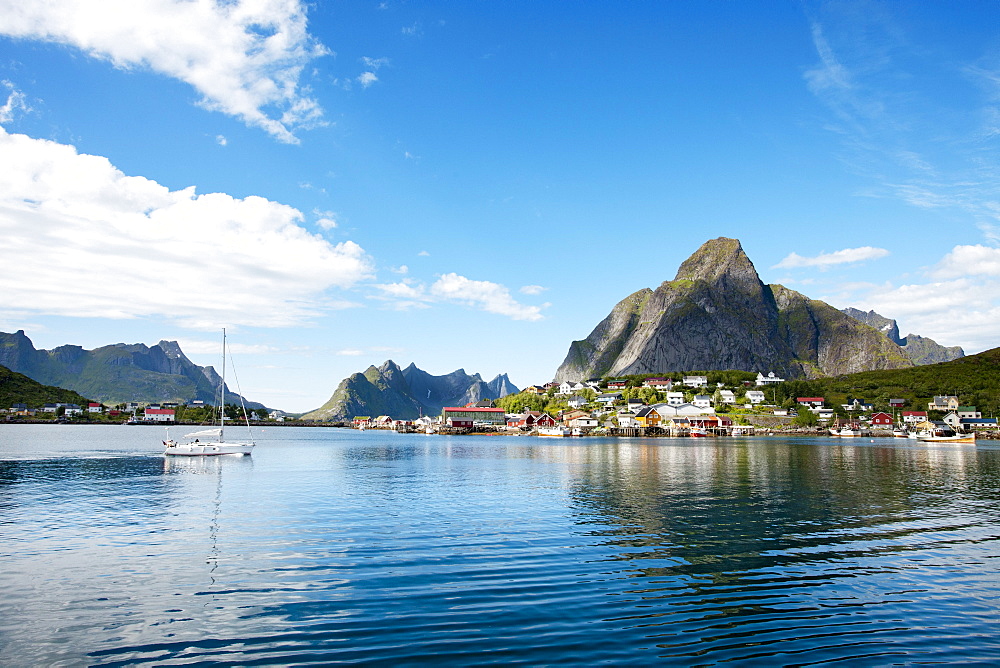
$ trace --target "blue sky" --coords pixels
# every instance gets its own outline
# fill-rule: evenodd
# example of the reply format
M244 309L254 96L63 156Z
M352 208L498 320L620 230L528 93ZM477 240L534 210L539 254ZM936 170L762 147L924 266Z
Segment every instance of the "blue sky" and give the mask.
M461 367L489 378L506 371L519 387L550 379L572 340L583 338L626 294L673 278L679 264L704 241L720 236L738 237L766 283L780 283L837 306L878 310L910 331L974 353L1000 344L1000 3L464 2L226 2L169 0L0 2L0 330L24 329L38 347L178 340L194 362L214 364L220 326L229 328L244 394L274 407L301 412L321 405L344 376L390 358L440 375Z

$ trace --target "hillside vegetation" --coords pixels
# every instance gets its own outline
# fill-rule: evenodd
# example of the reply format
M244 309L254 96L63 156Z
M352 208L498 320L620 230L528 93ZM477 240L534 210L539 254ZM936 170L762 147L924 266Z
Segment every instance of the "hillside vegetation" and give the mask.
M48 403L73 403L85 407L89 403L88 399L76 392L59 387L44 385L33 380L23 374L12 371L4 366L0 366L0 408L9 408L15 403L26 403L29 407L36 408Z
M1000 415L1000 347L947 362L904 369L867 371L837 377L803 381L789 381L775 387L777 403L798 396L824 396L828 405L841 403L850 398L866 399L880 408L887 408L890 397L906 399L908 409L925 410L927 401L935 395L956 395L963 405L975 405L986 416ZM771 388L766 393L771 401Z

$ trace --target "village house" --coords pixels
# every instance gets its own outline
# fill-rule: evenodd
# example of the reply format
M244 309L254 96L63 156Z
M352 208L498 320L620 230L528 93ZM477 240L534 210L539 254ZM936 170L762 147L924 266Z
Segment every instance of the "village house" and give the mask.
M146 408L143 420L153 422L173 422L175 418L175 412L173 409L151 408Z
M627 409L634 412L638 410L643 407L645 403L642 399L636 398L629 398L626 402Z
M976 419L972 418L965 418L960 420L961 431L992 430L998 430L998 420L995 418L980 418Z
M799 397L795 400L799 405L807 407L811 409L817 409L822 407L824 403L824 397Z
M981 419L982 416L981 412L977 411L975 406L961 406L955 411L960 419Z
M703 387L707 386L708 382L707 376L684 376L682 381L684 385L695 388L699 387Z
M602 403L606 405L610 405L622 399L622 393L603 393L598 395L596 399L597 402Z
M891 427L894 421L891 415L883 412L879 412L872 414L869 420L869 424L874 427Z
M574 418L566 422L566 425L572 429L577 429L585 431L597 428L599 424L598 420L587 414L585 414Z
M759 372L756 379L756 385L759 386L771 385L783 382L785 379L778 377L772 371L766 376Z
M104 408L101 403L90 402L88 405L88 413L102 413Z
M909 425L915 425L927 420L927 411L904 411L901 413L904 424Z
M928 405L928 410L949 411L957 410L959 407L959 401L957 396L945 395L940 396L934 396L932 400Z
M747 402L753 405L759 405L765 401L765 396L763 391L757 390L748 390L745 395Z
M661 404L656 405L657 410L663 418L670 417L698 416L715 413L712 408L702 408L689 403L683 403L679 405Z
M565 395L569 395L586 389L586 386L582 383L569 381L565 381L559 385L558 394Z
M712 407L712 397L709 395L695 395L691 403L695 406L701 409L706 409Z
M685 403L685 396L683 392L668 392L666 396L666 403L673 406L678 406Z
M834 409L830 408L811 409L815 414L820 422L828 422L834 418Z
M567 400L567 404L572 408L580 408L588 403L588 400L584 397L578 395L574 395Z
M730 390L719 390L718 393L720 403L728 405L736 405L736 398L734 392Z
M618 413L616 416L617 426L620 428L637 428L641 426L636 418L634 413L630 411L624 411Z
M951 428L956 431L960 430L961 421L956 411L949 411L941 420Z
M898 398L894 398L889 400L889 404L891 408L902 408L906 403L904 399Z
M546 392L545 388L537 385L533 385L526 388L522 391L529 394L540 395L544 395Z
M69 416L74 416L83 414L83 409L79 405L71 403L63 403L57 405L64 409L64 415ZM172 414L174 413L171 410L171 420L173 420Z
M466 428L476 426L494 426L506 424L506 416L504 410L500 408L483 408L472 406L465 406L461 407L443 407L442 412L442 423L448 426Z
M627 386L627 380L617 379L608 381L607 385L607 389L611 390L618 389L625 389Z
M642 387L660 390L668 390L672 387L673 381L669 379L657 378L647 378L643 383Z
M635 413L635 420L640 424L638 425L647 428L659 426L662 418L660 414L654 406L645 406Z

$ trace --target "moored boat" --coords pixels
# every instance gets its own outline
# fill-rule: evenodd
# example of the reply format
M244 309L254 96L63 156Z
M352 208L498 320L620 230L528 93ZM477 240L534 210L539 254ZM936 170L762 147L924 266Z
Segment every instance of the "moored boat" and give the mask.
M560 427L539 427L537 430L537 435L544 437L568 437L571 433L570 429L564 427Z
M939 443L961 443L974 444L976 441L976 436L974 432L967 434L937 435L937 434L919 437L918 440L922 442Z

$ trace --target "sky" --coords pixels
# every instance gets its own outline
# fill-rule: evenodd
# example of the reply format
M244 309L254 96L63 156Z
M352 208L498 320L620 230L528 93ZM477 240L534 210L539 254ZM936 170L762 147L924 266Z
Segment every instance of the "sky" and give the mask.
M1000 345L1000 3L994 2L471 2L240 0L0 0L0 331L25 330L37 348L177 341L194 363L217 365L221 328L226 326L242 393L271 407L300 413L322 405L344 377L390 359L440 375L460 368L488 379L505 372L518 387L550 381L573 340L584 338L627 294L673 279L679 264L709 238L737 237L765 283L779 283L836 306L868 309L897 320L902 334L915 333L974 353Z

